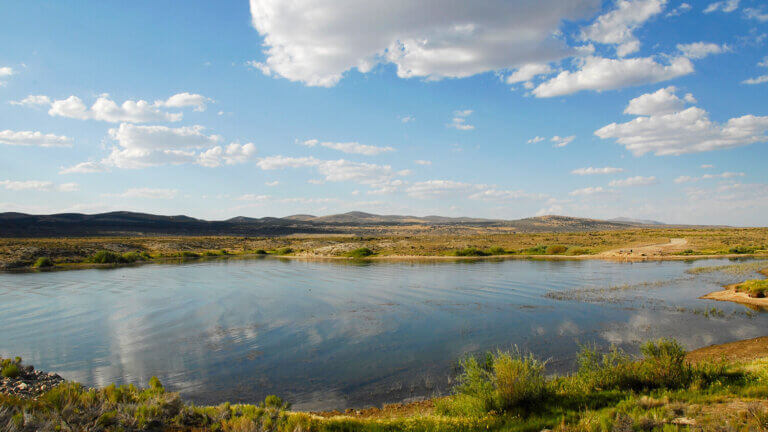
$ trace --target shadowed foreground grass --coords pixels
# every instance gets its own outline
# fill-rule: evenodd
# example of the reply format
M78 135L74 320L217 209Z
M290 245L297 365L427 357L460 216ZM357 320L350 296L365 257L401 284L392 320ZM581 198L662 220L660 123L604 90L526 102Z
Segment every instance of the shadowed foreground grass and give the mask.
M633 358L617 348L603 354L586 346L580 354L578 372L568 376L545 377L543 362L517 351L489 353L481 359L471 357L461 361L462 371L452 395L434 400L431 408L370 417L336 415L326 416L291 411L290 406L275 395L256 405L223 405L205 407L186 404L174 393L166 392L159 380L153 378L146 389L112 385L102 389L88 389L76 383L65 383L32 401L0 395L0 430L15 431L58 430L117 431L153 430L188 431L539 431L546 429L561 431L673 431L683 430L760 431L768 429L768 358L740 364L719 362L689 363L682 348L675 341L663 339L643 345L641 358Z

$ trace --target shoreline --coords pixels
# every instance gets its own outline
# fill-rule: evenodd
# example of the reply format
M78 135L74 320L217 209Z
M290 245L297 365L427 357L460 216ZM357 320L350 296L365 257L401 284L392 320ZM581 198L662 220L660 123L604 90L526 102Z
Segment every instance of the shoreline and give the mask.
M0 268L0 272L11 273L21 273L78 270L124 268L155 264L186 264L203 262L235 259L246 260L269 259L279 259L303 261L326 261L360 263L375 262L421 261L426 262L514 260L569 261L600 260L610 262L630 263L651 261L655 262L672 261L689 261L711 259L743 259L768 260L768 254L718 254L696 255L660 255L637 257L618 256L608 255L604 253L585 255L512 254L481 256L423 255L377 255L361 258L342 256L320 255L288 255L264 254L240 254L232 253L227 255L192 257L161 257L130 263L114 263L102 264L86 262L73 262L56 264L52 267L36 268L27 266L23 267Z
M724 290L712 292L699 297L701 299L732 302L742 304L748 306L754 306L760 309L768 310L768 298L757 298L751 297L746 293L737 291L736 287L742 283L735 283L733 284L725 285ZM768 277L768 268L761 270L757 272L767 277Z

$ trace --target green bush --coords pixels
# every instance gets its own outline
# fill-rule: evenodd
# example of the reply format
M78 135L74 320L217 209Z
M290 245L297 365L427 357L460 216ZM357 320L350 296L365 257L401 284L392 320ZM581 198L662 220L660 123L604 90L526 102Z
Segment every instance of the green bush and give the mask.
M537 246L525 249L524 248L521 252L525 254L545 254L547 251L547 246L545 245L539 245Z
M147 259L145 255L147 253L137 252L129 252L122 255L123 262L128 263L132 263L140 261L144 261Z
M276 254L279 255L287 255L293 253L294 251L292 248L288 247L284 247L276 250Z
M459 383L455 389L455 396L447 405L440 407L443 411L456 414L473 415L488 413L492 411L503 412L516 408L530 407L543 398L546 392L546 380L544 376L545 363L536 359L531 355L524 355L516 350L512 352L502 351L487 354L485 361L481 364L476 357L470 357L461 362L462 373L459 377Z
M507 254L506 250L504 248L496 246L497 247L492 247L488 250L488 254L493 255L503 255Z
M266 255L267 253L268 252L263 249L258 249L253 252L253 253L257 255Z
M453 256L469 257L474 256L488 256L489 253L481 250L474 247L470 247L458 250L453 252Z
M48 257L39 257L32 266L34 268L47 268L52 267L54 266L54 262Z
M108 251L100 251L91 256L90 261L94 263L103 264L109 264L122 263L126 262L122 255L114 252Z
M734 254L749 254L753 253L758 249L754 247L739 246L729 249L729 253Z
M588 255L592 254L592 250L585 248L569 248L567 252L569 256L570 255L576 256L583 255Z
M0 371L0 375L7 378L17 378L20 374L20 369L17 363L9 363L11 364L4 365Z
M197 253L189 251L184 251L180 253L180 256L183 258L200 258L201 255Z
M546 252L547 254L552 255L556 255L565 253L568 249L568 247L563 245L552 245L548 247L547 246Z
M366 247L362 247L351 251L346 253L345 256L355 258L363 258L368 257L374 255L374 252L370 249Z
M749 280L735 286L737 291L747 293L750 297L755 298L763 298L768 296L768 280Z

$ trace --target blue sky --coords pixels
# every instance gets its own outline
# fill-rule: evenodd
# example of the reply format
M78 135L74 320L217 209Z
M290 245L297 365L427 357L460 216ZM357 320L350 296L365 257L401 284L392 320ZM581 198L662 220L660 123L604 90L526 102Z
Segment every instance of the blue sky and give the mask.
M454 0L415 2L328 0L284 2L277 0L225 1L49 2L8 0L0 10L0 184L0 210L36 213L130 210L218 219L236 216L281 216L297 213L327 214L355 210L382 213L513 218L550 214L600 218L625 216L677 223L764 225L768 207L768 7L763 1L567 0L469 2Z

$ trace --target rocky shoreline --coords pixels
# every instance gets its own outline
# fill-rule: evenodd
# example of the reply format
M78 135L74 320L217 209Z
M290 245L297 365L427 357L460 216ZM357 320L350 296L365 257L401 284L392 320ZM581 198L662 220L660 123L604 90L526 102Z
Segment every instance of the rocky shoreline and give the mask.
M35 370L33 366L29 365L19 367L19 372L17 376L13 377L0 376L0 394L12 396L27 399L34 399L65 381L62 377L57 374Z

